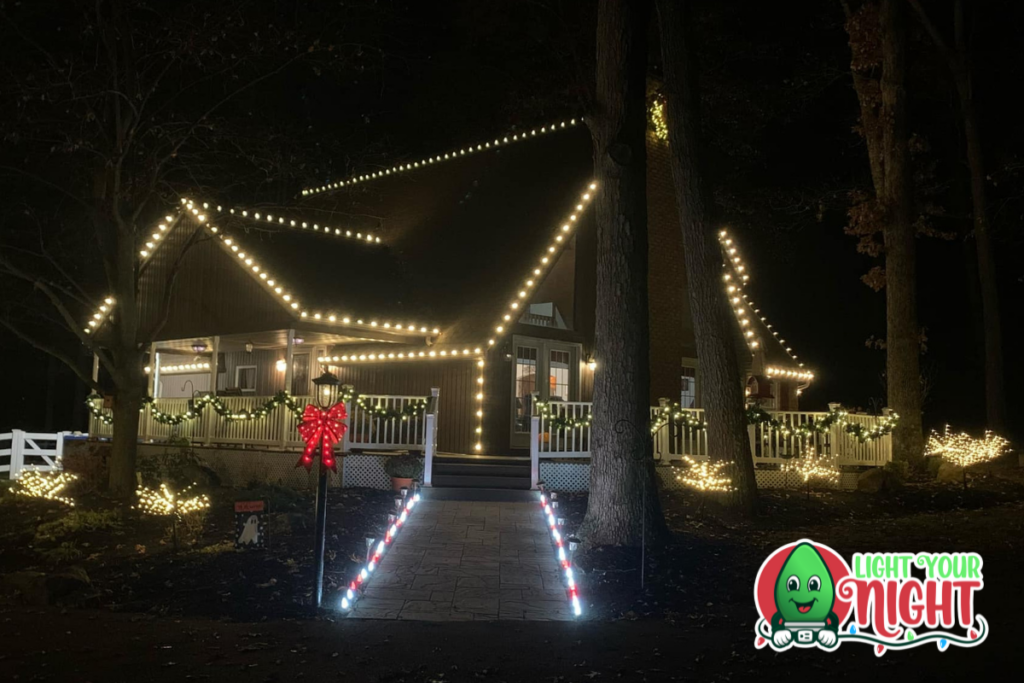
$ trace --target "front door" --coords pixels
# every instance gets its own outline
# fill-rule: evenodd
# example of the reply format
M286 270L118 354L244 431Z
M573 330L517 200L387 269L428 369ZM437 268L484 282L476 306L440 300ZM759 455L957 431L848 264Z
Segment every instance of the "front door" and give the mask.
M529 448L529 439L531 418L534 412L534 397L542 402L553 401L573 401L579 398L579 369L580 345L517 335L513 337L512 405L510 444L512 448Z

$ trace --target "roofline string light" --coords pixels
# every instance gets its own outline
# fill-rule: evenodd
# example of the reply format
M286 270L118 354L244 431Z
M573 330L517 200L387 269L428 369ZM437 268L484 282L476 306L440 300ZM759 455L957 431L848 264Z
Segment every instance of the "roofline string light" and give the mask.
M271 213L251 212L246 209L236 209L232 208L229 213L236 216L240 216L258 222L303 230L311 230L325 235L341 237L372 244L381 244L381 238L369 232L357 231L324 225L318 223L277 216Z
M718 237L723 253L724 260L723 266L726 271L723 276L728 300L741 327L746 342L752 353L763 346L763 342L750 326L750 314L757 315L786 353L797 363L799 368L803 368L804 364L779 335L759 309L743 290L750 278L743 260L739 255L735 242L726 229L719 231ZM774 373L780 376L795 377L809 381L814 377L813 373L782 368L773 367Z
M84 331L87 334L91 334L94 329L98 329L110 316L117 301L111 295L104 298L103 302L88 321Z
M350 315L337 314L332 312L309 312L279 280L272 276L256 261L254 255L245 251L235 236L229 236L215 225L209 224L206 227L209 232L217 237L221 245L232 253L268 291L280 299L282 305L303 319L325 324L355 325L385 330L389 332L420 335L425 334L436 335L440 334L440 329L436 327L429 328L422 325L418 326L414 323L404 323L379 320L375 318L367 319Z
M420 493L416 492L408 496L402 506L402 511L386 531L384 539L379 541L370 560L366 563L344 591L340 604L340 609L347 612L352 609L364 590L365 584L379 565L387 549L392 543L410 515L415 505L419 502L421 497Z
M508 305L508 310L494 329L496 336L488 340L488 345L493 346L499 338L507 332L516 319L520 317L522 313L521 307L528 303L527 299L531 289L537 286L545 273L557 259L562 249L567 242L583 211L585 211L597 190L597 182L591 182L575 207L574 211L556 232L554 242L548 246L540 260L538 265L519 288L517 294Z
M326 184L319 187L302 189L302 195L307 196L345 187L387 176L416 169L452 159L458 158L473 154L478 152L519 142L549 133L574 127L583 119L573 118L538 128L534 128L527 132L518 133L454 150L450 152L429 157L414 162L397 165L385 170L353 176L348 179Z
M346 355L320 356L317 362L324 363L338 363L365 362L399 360L438 360L466 358L477 358L483 350L479 347L466 348L444 349L439 350L433 349L427 351L389 352L384 351Z

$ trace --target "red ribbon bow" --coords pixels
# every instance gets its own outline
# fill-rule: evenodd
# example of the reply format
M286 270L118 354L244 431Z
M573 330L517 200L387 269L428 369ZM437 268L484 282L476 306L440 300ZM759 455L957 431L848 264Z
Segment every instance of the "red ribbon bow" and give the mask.
M327 410L323 410L312 404L306 405L298 430L306 444L305 451L296 466L304 466L309 472L313 462L312 454L322 443L321 460L324 466L336 472L336 465L333 452L333 445L341 441L347 429L347 425L343 422L348 418L344 403L338 403Z

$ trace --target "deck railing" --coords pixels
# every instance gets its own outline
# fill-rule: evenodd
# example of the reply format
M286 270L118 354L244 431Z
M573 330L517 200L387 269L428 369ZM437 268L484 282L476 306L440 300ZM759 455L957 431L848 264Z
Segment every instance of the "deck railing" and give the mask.
M211 405L205 405L199 418L174 425L163 424L154 419L147 409L140 417L138 438L143 441L160 442L176 437L188 438L196 444L293 449L303 448L304 444L297 430L299 420L293 413L282 406L263 419L251 420L226 420L220 417ZM375 416L354 401L347 404L349 429L341 446L343 452L373 450L390 451L413 450L425 451L427 443L436 444L437 389L434 389L424 415L404 418ZM414 401L423 400L423 396L363 395L364 405L383 405L386 409L401 410ZM270 397L221 397L222 404L233 412L256 408L266 403ZM182 414L188 409L188 398L160 398L155 401L156 407L167 414ZM110 438L115 427L93 417L90 421L91 437ZM312 401L312 397L293 397L300 409Z
M862 443L837 424L822 432L813 432L807 437L794 436L789 429L819 421L828 416L827 412L789 411L768 411L773 419L785 425L788 429L778 429L768 424L747 425L752 458L755 464L768 466L783 463L790 458L798 456L810 445L819 453L836 456L838 464L844 466L883 466L892 459L891 435L887 435ZM590 456L591 427L587 424L575 424L563 427L553 426L551 416L566 417L581 417L590 414L591 404L580 402L548 403L547 414L533 416L531 422L531 458L534 486L539 479L539 461L563 458L586 458ZM663 425L652 435L654 456L658 460L675 460L687 457L697 460L706 460L710 454L706 429L689 425L704 423L704 409L684 409L693 419L672 421ZM876 426L882 418L876 416L850 414L845 421L869 427ZM655 406L651 408L652 421L663 408Z

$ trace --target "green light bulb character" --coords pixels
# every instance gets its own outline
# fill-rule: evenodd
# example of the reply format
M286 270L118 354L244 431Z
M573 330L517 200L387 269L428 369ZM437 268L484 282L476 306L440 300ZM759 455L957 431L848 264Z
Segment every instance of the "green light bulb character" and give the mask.
M827 649L837 645L839 622L833 610L835 595L834 583L826 563L816 548L805 541L795 547L783 565L776 582L774 596L778 611L771 617L772 641L777 648L786 647L795 637L795 644L810 644L816 642Z

